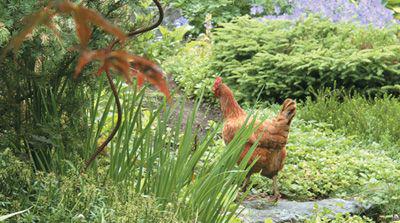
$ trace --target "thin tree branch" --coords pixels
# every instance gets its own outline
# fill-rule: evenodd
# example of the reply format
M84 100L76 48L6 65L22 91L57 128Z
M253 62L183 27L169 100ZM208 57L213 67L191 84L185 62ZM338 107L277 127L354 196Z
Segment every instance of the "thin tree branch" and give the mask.
M131 38L137 35L142 33L147 32L156 28L162 23L164 16L164 12L162 8L162 6L158 0L153 0L153 1L157 7L159 14L158 20L152 25L151 26L135 30L127 34L128 38ZM114 40L110 46L109 48L110 50L113 49L116 44L119 43L119 40Z
M96 158L105 148L108 144L113 138L117 132L121 124L122 118L122 110L121 105L117 91L115 85L109 72L109 69L105 69L106 75L114 96L118 114L117 117L117 122L114 128L110 134L104 142L100 145L92 156L85 162L85 166L81 173L86 171L87 169L90 165Z
M133 31L129 33L128 32L128 37L132 37L141 33L147 32L158 27L162 22L164 17L164 10L163 12L162 6L158 0L153 0L153 1L156 5L158 9L159 13L159 17L157 21L151 26Z

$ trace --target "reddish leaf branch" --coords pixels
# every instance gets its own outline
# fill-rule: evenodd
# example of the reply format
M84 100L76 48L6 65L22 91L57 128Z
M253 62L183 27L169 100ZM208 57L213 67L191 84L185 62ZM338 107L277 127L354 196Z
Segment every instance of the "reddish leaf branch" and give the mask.
M165 81L162 77L162 73L157 66L153 63L143 58L135 56L130 56L121 52L117 55L119 56L123 55L125 59L117 64L114 62L113 64L116 69L122 72L129 83L129 72L133 76L137 77L138 83L140 86L143 81L143 79L147 79L150 83L158 87L159 90L162 91L169 99L169 92ZM116 125L110 134L104 142L98 147L93 155L85 162L85 166L83 170L84 172L90 165L105 148L108 144L113 138L118 130L120 126L122 118L122 110L117 90L116 90L111 76L109 73L108 66L105 67L106 74L116 102L118 114L117 119ZM131 38L139 34L153 30L161 24L164 17L164 13L161 5L158 0L153 0L157 7L158 8L159 16L158 20L151 26L133 31L128 34L128 38ZM116 44L120 42L120 39L116 39L109 47L110 52ZM131 68L126 66L126 60L129 66L131 62L135 64L135 68ZM144 75L140 70L146 71L147 69L149 75ZM129 71L125 70L128 68ZM101 69L98 70L101 72Z
M8 45L3 49L0 57L0 61L5 58L8 52L12 49L16 52L29 34L39 25L46 25L57 34L58 32L53 24L55 15L65 15L73 17L76 28L76 33L80 43L80 57L76 66L74 77L78 77L84 67L91 62L95 60L100 61L101 65L97 72L97 76L101 74L105 71L111 88L114 95L118 113L118 120L116 125L106 140L98 147L93 155L86 162L82 171L85 171L112 139L120 127L122 116L122 111L119 97L111 76L110 71L112 69L122 74L128 84L132 83L130 78L135 77L139 86L141 86L145 80L157 88L169 98L170 96L166 81L163 77L163 73L159 67L154 63L142 57L130 54L123 50L112 50L117 43L124 43L126 39L151 30L159 26L163 20L164 14L162 7L158 0L153 0L159 12L159 18L155 23L148 27L135 30L125 35L125 33L94 10L75 4L68 0L50 2L48 6L37 12L25 18L26 24L22 31L11 39ZM105 49L92 50L88 48L88 44L92 36L92 30L89 25L94 25L99 27L108 33L114 35L117 39L111 43L109 47Z

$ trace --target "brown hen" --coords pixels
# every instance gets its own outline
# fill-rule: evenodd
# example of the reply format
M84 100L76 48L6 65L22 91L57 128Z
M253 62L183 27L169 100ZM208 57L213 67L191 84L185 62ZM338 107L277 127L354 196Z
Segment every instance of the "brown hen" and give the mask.
M277 185L277 173L283 168L286 155L286 149L285 147L288 140L289 129L292 120L296 112L296 102L290 99L286 99L283 104L280 113L274 118L261 123L259 120L255 120L256 129L245 145L244 149L240 156L239 162L243 159L254 143L259 139L258 144L249 161L250 165L256 158L257 160L247 176L245 184L246 185L251 175L258 172L263 176L273 179L273 187L274 199L277 200L280 196ZM219 99L224 121L222 135L226 145L234 138L235 134L245 123L248 115L240 106L235 99L233 94L229 87L222 82L222 78L217 77L213 87L213 91L216 97Z

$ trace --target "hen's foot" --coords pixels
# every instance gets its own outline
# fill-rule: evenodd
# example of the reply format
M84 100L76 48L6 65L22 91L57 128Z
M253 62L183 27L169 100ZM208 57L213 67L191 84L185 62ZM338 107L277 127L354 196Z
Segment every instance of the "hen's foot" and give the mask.
M280 194L276 194L268 197L268 202L277 203L278 201L281 197L281 195Z

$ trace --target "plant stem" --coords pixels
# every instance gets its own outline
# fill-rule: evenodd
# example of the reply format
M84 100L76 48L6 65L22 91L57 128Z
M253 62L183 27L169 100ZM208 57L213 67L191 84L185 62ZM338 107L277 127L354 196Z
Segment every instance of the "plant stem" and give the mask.
M162 8L162 6L158 0L153 0L153 1L157 7L159 14L158 20L152 25L151 26L135 30L127 34L128 38L131 38L137 35L142 33L147 32L158 27L162 22L164 17L164 12ZM119 44L119 40L118 39L113 41L109 47L109 49L112 49L118 42Z
M106 75L114 96L118 114L117 117L117 122L114 128L105 141L100 145L92 156L85 162L85 166L81 173L86 171L87 169L90 165L96 158L105 148L115 135L117 132L121 124L122 118L122 110L120 100L115 85L109 72L109 69L105 69Z

